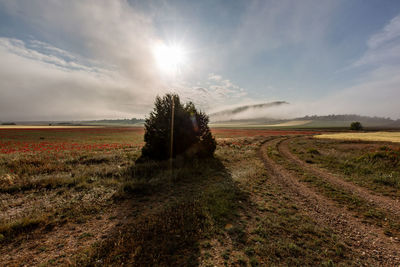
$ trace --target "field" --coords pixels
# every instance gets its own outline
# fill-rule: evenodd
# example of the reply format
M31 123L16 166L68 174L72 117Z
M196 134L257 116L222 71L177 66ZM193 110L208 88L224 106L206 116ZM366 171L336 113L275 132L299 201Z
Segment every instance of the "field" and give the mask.
M131 266L238 266L282 266L349 266L372 265L396 266L400 264L400 144L392 142L360 141L323 139L311 137L321 132L256 129L212 129L218 144L214 159L185 162L175 161L173 171L166 162L135 164L143 144L143 128L118 128L46 128L0 129L0 263L6 266L34 265L41 266L63 265L82 266L126 265Z
M395 142L400 143L400 132L368 132L364 133L344 133L328 134L324 134L316 136L318 138L330 139L347 140L353 140L374 141L378 141Z

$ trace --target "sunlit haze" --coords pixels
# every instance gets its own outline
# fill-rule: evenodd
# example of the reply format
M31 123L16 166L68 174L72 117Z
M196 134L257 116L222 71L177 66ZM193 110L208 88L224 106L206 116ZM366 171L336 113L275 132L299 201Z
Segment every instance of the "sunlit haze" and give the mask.
M155 96L175 91L186 101L191 100L202 110L211 113L235 107L281 101L289 103L272 109L260 109L253 113L248 111L246 117L268 117L293 118L307 115L354 114L400 118L399 100L400 96L400 2L395 0L383 1L313 1L166 1L102 0L66 1L56 0L22 1L0 0L0 121L19 120L59 120L145 117L152 108Z
M175 45L166 45L162 43L159 43L154 46L154 56L157 62L158 66L162 71L167 73L176 75L182 68L186 61L186 55L184 50L181 46Z

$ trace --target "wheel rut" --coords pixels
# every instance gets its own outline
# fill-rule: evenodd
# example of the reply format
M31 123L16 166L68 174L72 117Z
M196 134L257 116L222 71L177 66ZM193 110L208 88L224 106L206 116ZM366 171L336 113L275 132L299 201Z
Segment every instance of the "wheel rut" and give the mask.
M383 209L388 211L392 214L399 218L400 218L400 204L399 200L395 200L384 196L375 194L367 189L356 185L350 182L345 181L342 177L339 177L320 168L315 166L312 166L303 161L295 155L291 153L288 145L290 141L295 138L290 138L279 143L278 148L279 152L286 158L290 160L295 163L302 168L324 179L330 183L339 186L352 193Z
M336 203L301 183L298 178L279 164L269 157L267 151L269 147L277 147L281 141L285 140L285 138L278 138L267 142L261 147L260 153L266 167L270 172L271 179L276 183L285 188L292 199L312 218L318 223L330 227L339 236L343 239L343 241L355 251L359 253L362 258L367 259L374 266L398 266L400 263L400 243L384 235L383 230L375 226L363 223L360 219L355 217L355 214L343 207L339 207Z

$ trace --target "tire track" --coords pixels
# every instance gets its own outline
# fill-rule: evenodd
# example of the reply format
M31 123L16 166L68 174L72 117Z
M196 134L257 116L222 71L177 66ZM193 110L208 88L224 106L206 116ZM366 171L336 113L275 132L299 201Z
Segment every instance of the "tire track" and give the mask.
M289 141L295 139L293 138L282 141L279 145L278 149L281 154L295 163L302 168L324 179L330 183L338 186L362 198L378 207L388 211L400 219L400 204L399 200L395 200L385 196L379 195L373 193L367 189L356 185L326 171L320 168L313 166L311 166L303 161L291 152L288 146Z
M318 223L330 227L355 251L359 253L361 257L367 259L373 266L396 266L400 265L400 244L392 239L384 235L382 229L362 223L360 219L354 217L354 214L342 207L338 207L334 202L322 196L305 185L299 182L299 180L283 167L269 157L267 151L268 147L276 146L285 138L279 138L266 142L262 147L260 152L265 165L271 173L271 179L286 189L288 193L298 205L302 207L305 212Z

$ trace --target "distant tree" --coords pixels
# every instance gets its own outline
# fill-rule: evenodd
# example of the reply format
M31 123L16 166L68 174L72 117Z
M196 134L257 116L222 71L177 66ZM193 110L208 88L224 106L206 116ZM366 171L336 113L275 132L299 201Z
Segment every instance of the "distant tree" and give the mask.
M363 127L361 123L357 121L358 122L352 122L350 126L350 130L352 130L359 131L363 129Z
M145 134L144 136L145 144L142 150L142 156L140 160L150 159L157 160L167 160L170 156L171 125L172 103L174 103L174 116L173 139L173 157L180 155L184 155L188 157L212 157L216 147L216 142L208 126L209 119L205 113L198 111L193 103L182 104L178 95L174 94L167 94L163 97L157 97L155 101L155 106L153 110L145 121Z

